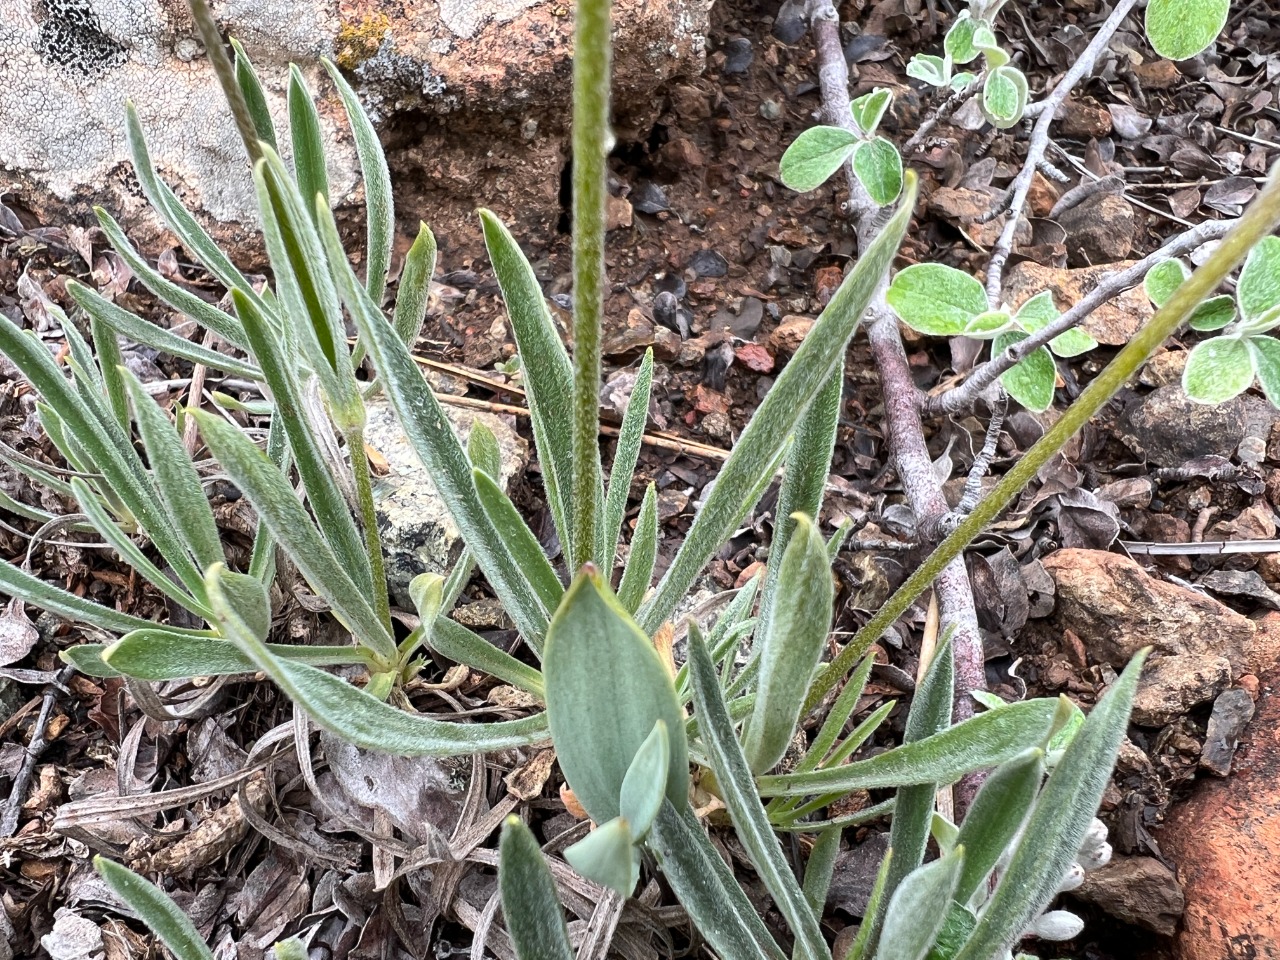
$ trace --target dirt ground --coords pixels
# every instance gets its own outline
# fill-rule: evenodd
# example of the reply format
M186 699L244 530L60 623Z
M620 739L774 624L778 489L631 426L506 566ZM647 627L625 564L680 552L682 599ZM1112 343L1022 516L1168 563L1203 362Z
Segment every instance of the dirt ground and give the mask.
M290 720L289 707L267 681L243 680L222 688L222 713L182 720L146 718L121 683L60 674L57 651L82 637L61 621L29 610L39 638L28 655L0 671L0 791L9 792L43 707L47 740L12 837L0 839L0 884L15 957L35 956L63 907L100 927L107 957L155 955L137 925L102 912L103 894L86 862L90 851L109 850L160 875L220 950L255 956L299 919L345 918L328 926L330 956L449 956L469 950L470 934L449 902L431 908L425 882L406 880L386 895L371 890L371 844L310 794L291 760L269 777L240 782L239 802L204 785L241 770L258 738ZM856 248L835 186L797 197L777 181L778 159L818 108L811 44L786 45L771 36L772 3L722 0L715 5L707 71L668 86L665 110L651 129L628 131L613 154L606 376L625 374L651 345L657 358L652 427L660 442L645 446L632 493L656 482L667 558L722 456L837 285ZM1054 554L1118 550L1113 542L1274 539L1280 465L1273 413L1255 397L1207 426L1159 409L1190 339L1180 338L1104 411L970 555L992 689L1009 698L1065 692L1087 708L1115 673L1053 608ZM1275 23L1264 3L1241 6L1215 56L1181 70L1142 54L1117 58L1070 101L1054 140L1081 168L1125 174L1129 216L1103 221L1113 261L1144 256L1189 221L1233 215L1277 156L1275 86ZM516 151L468 165L481 133L411 116L385 134L402 230L423 218L440 238L439 289L419 348L449 392L500 408L523 399L500 365L515 352L473 210L483 202L510 221L549 297L569 292L568 170L554 184L521 181ZM900 486L887 458L879 383L865 338L856 339L847 357L844 406L825 521L854 520L852 547L841 555L837 637L857 628L919 560ZM1026 137L943 123L911 162L922 175L922 202L898 265L934 260L979 272L992 236L961 204L994 196L1021 164ZM0 311L42 330L41 295L67 306L66 278L90 281L142 315L161 316L86 223L34 223L17 204L0 210ZM1117 854L1160 859L1159 826L1207 774L1199 766L1213 696L1148 726L1137 726L1103 808ZM905 76L904 57L938 42L927 11L893 0L844 4L854 94L889 85L898 96L886 132L900 143L936 101ZM0 511L0 557L138 616L164 616L164 603L106 552L50 536L27 556L33 524ZM1280 609L1280 564L1268 553L1133 558L1160 580L1208 594L1222 623ZM1004 33L1039 91L1080 51L1080 24L1095 21L1098 0L1064 0L1006 14ZM1170 939L1075 900L1088 925L1061 955L1095 959L1172 956ZM923 607L909 616L898 647L885 644L860 716L892 696L904 701L883 733L900 732L918 653ZM741 585L765 554L773 519L772 491L709 568L708 588ZM0 358L0 438L23 454L51 463L54 449L36 428L29 393ZM949 466L956 496L986 427L986 414L927 423L931 453ZM1047 209L1065 186L1041 182L1024 255L1049 270L1082 265L1069 236L1052 231ZM918 384L929 391L950 382L955 366L947 343L908 336L908 355ZM1051 417L1011 411L992 471L998 477L1037 437ZM1119 339L1060 367L1059 412L1116 351ZM114 816L54 830L65 803L96 794L125 796ZM214 300L221 291L179 251L147 251L187 286ZM183 378L190 368L140 348L127 358L145 380ZM227 490L217 503L229 541L247 545L248 508ZM532 803L548 837L565 825L555 774ZM190 802L129 818L130 796L191 787ZM60 514L70 505L6 474L5 491ZM536 531L551 528L532 479L515 490ZM503 795L501 776L524 758L500 757L490 772L489 799ZM399 934L437 910L444 915L409 944ZM851 852L885 827L875 824L848 833ZM458 695L477 703L489 684L475 678ZM674 315L653 310L660 291L677 295ZM828 920L835 931L854 918L836 903ZM1077 166L1052 150L1049 158L1077 181ZM485 632L499 643L507 637L498 622ZM1149 134L1125 136L1152 118ZM606 386L603 411L616 415Z

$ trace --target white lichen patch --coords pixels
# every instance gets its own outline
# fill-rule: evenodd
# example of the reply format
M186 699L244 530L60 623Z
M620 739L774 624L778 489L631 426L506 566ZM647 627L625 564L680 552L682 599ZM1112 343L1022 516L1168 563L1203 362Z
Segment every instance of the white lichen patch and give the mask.
M470 39L487 22L503 23L514 19L524 11L547 0L439 0L440 19L456 37Z
M125 101L135 103L155 162L183 199L216 220L252 222L256 206L242 148L207 61L181 4L160 0L0 0L0 162L1 166L66 201L86 196L111 205L109 179L131 180L124 122ZM326 50L333 31L324 4L235 0L213 6L230 33L244 40L262 75L281 129L286 130L282 84L289 58L312 63ZM337 147L333 171L335 194L351 191L356 182L351 150L343 145L345 132L333 123L327 132ZM307 71L315 89L328 90L316 66Z

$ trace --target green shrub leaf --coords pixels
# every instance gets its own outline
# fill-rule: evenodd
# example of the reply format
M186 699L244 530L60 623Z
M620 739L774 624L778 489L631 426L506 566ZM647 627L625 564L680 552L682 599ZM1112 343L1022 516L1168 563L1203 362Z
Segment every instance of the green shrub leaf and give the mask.
M1209 404L1221 403L1238 395L1252 384L1254 376L1253 359L1244 340L1236 337L1221 336L1199 343L1189 354L1183 373L1183 386L1187 395L1198 402Z
M1239 277L1236 294L1241 315L1246 322L1255 322L1280 305L1280 237L1268 236L1250 251Z
M1147 35L1153 47L1160 56L1173 60L1184 60L1195 56L1213 44L1226 23L1231 0L1150 0L1147 6L1145 23Z
M1043 752L1033 749L997 767L990 775L974 799L955 841L966 848L965 862L954 897L965 905L986 879L1018 832L1031 810L1043 776Z
M299 192L305 201L313 201L318 194L329 203L329 185L319 119L312 96L298 67L290 64L287 100L295 176ZM313 202L308 208L315 207Z
M982 24L972 18L968 11L962 11L944 37L944 51L948 59L955 64L966 64L976 59L982 53L974 42L974 33Z
M958 882L964 859L964 848L960 846L946 856L911 872L893 894L887 907L877 960L924 960L943 928L948 912L942 905L950 903Z
M893 96L891 89L878 87L852 101L850 107L853 118L859 129L868 138L873 137L882 119L892 102Z
M491 476L482 470L474 470L473 475L478 497L495 530L516 563L523 571L546 611L554 611L564 593L564 588L535 536L510 499Z
M562 910L557 898L554 881L537 842L529 828L517 817L511 815L504 823L500 837L498 878L506 927L519 960L573 960L574 956Z
M1001 376L1001 381L1010 396L1029 410L1041 413L1052 405L1057 373L1055 361L1049 349L1041 346ZM992 346L992 355L996 357L1015 344L1027 338L1024 333L1008 332L997 337Z
M1179 287L1190 275L1190 271L1180 259L1170 259L1158 263L1149 270L1144 279L1144 290L1147 296L1157 308L1162 307Z
M1259 335L1246 340L1256 374L1267 399L1275 406L1280 407L1280 340L1264 335Z
M1231 296L1224 294L1206 300L1197 307L1188 321L1190 327L1195 330L1207 332L1219 330L1233 322L1236 318L1235 304Z
M922 263L910 266L895 275L886 294L886 301L904 323L916 331L932 336L960 336L975 317L989 311L985 290L978 280L958 269L941 264Z
M853 153L860 142L858 137L844 129L832 126L818 125L804 130L784 153L780 161L779 172L780 178L786 186L798 192L806 192L816 189L840 169Z
M900 195L903 181L903 163L897 149L891 142L883 137L877 137L873 140L861 142L854 150L852 163L854 172L872 200L882 207L890 204Z
M907 62L906 71L909 76L931 85L940 87L948 84L950 77L950 67L944 59L938 56L923 54L916 54Z
M984 115L999 129L1006 129L1013 126L1021 119L1026 107L1029 92L1026 78L1016 67L1005 65L992 69L983 88L982 105Z
M612 595L594 568L578 574L551 622L544 651L544 674L548 715L562 771L581 804L598 825L620 815L620 792L631 762L659 719L667 726L670 748L666 795L674 803L687 803L688 765L684 718L668 671L651 642Z

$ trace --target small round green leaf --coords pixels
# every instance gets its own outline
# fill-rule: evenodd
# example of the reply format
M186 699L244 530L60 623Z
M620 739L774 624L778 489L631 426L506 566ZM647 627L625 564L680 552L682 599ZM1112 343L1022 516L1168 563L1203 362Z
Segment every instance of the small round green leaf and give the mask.
M1052 404L1057 372L1053 356L1047 348L1040 347L1001 376L1001 381L1011 397L1029 410L1039 412L1047 410ZM993 342L992 355L996 356L1016 343L1026 339L1026 334L1010 332L1001 335Z
M1254 336L1246 340L1252 359L1254 368L1265 395L1273 406L1280 407L1280 340L1267 336Z
M906 71L909 76L934 86L944 86L948 83L950 75L950 66L942 58L933 55L917 54L907 63Z
M968 71L963 71L954 75L951 79L949 85L953 91L959 92L969 87L976 79L976 74Z
M850 107L853 118L859 129L868 137L873 136L887 110L892 103L893 95L889 88L877 87L870 92L851 101Z
M1223 294L1209 299L1197 306L1188 322L1192 329L1207 332L1221 329L1234 321L1236 317L1235 302L1230 295ZM1264 320L1269 316L1264 314L1262 319Z
M985 289L979 281L960 270L941 264L923 263L907 267L895 276L886 294L886 300L902 321L914 330L932 336L960 336L972 320L988 310Z
M1146 31L1152 46L1158 54L1172 60L1184 60L1195 56L1213 44L1226 23L1231 0L1150 0L1146 13Z
M1217 404L1235 397L1250 386L1254 377L1253 360L1249 349L1243 340L1233 337L1221 336L1198 344L1189 355L1183 374L1183 388L1191 399L1208 404Z
M881 136L857 145L853 157L853 168L855 174L873 201L882 207L895 201L901 193L903 182L903 164L897 149L891 142Z
M1051 291L1044 291L1029 299L1019 310L1015 318L1021 327L1028 333L1033 333L1058 320L1060 315L1054 303ZM1049 345L1051 351L1059 357L1072 357L1089 351L1097 347L1097 341L1091 336L1080 328L1074 328L1054 338Z
M982 105L983 112L991 123L999 129L1004 129L1014 126L1021 118L1025 109L1029 92L1025 76L1016 68L1006 65L994 69L989 75L983 90Z
M779 167L780 180L789 188L801 192L813 191L839 170L861 141L854 134L837 127L821 125L807 129L791 144L782 156Z
M973 41L975 32L982 24L971 17L968 11L962 11L947 33L944 42L944 51L953 64L966 64L977 58L982 53Z
M1236 294L1240 312L1246 323L1258 319L1280 305L1280 237L1267 236L1251 250L1239 277Z
M968 324L963 332L965 336L977 339L992 339L1000 333L1006 330L1013 323L1013 319L1007 311L988 311L978 315Z
M1180 259L1170 259L1157 264L1149 270L1144 280L1144 289L1147 296L1158 309L1166 303L1176 290L1190 275L1190 271Z

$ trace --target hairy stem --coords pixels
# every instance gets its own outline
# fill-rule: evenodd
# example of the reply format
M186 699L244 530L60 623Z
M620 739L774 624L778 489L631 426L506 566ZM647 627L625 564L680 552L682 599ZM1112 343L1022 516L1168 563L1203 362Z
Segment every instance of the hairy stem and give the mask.
M581 0L577 3L573 65L572 191L573 317L572 506L572 526L569 559L574 567L594 557L601 482L599 443L599 386L601 374L601 335L605 280L604 246L605 238L606 162L609 150L610 0Z
M245 98L235 78L234 68L225 50L220 32L205 0L189 0L190 10L208 57L213 67L252 165L262 158L262 152L257 132Z
M393 632L382 547L372 489L368 459L364 447L363 429L353 428L346 432L344 438L351 461L357 503L360 515L374 588L373 603L376 614L391 636Z

